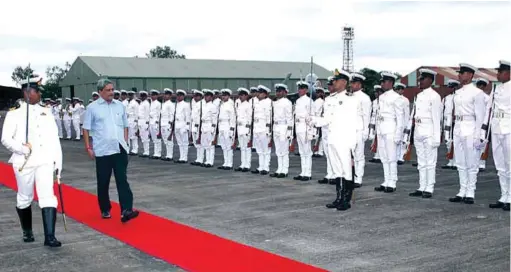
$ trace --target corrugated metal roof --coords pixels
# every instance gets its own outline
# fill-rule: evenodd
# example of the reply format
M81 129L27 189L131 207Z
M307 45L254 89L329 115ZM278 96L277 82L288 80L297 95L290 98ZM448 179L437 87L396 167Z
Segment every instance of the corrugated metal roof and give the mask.
M444 67L428 66L424 66L417 69L418 70L422 68L424 68L431 69L444 76L447 78L452 79L458 80L458 75L457 71L460 67ZM497 80L496 75L497 77L497 73L496 69L490 68L478 68L478 70L474 76L474 80L478 78L484 78L490 81L491 82L496 82Z
M286 62L264 61L230 60L183 59L160 59L117 57L81 56L79 58L99 76L134 78L205 78L268 79L284 78L288 73L292 73L292 79L300 79L300 71L304 78L310 71L310 63L304 62ZM314 63L314 73L321 79L325 79L332 74L332 72Z

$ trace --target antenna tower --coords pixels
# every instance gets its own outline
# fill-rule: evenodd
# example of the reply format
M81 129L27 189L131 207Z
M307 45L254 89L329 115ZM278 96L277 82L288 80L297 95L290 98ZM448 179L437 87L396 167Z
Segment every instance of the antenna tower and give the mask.
M354 72L353 55L353 49L354 33L354 29L355 28L346 26L344 27L343 28L342 34L343 42L343 65L342 69L351 73Z

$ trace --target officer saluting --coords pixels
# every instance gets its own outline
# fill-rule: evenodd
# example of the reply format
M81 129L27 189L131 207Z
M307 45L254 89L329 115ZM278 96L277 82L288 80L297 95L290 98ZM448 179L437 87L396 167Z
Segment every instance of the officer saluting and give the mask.
M45 238L44 245L51 247L60 247L61 243L54 237L58 201L54 194L53 187L53 174L56 169L59 176L62 169L62 152L57 127L50 109L38 105L41 97L40 88L41 79L33 78L28 81L22 81L21 85L25 98L29 103L27 112L27 103L21 103L20 107L11 111L6 115L2 132L2 144L13 153L9 161L13 166L18 188L16 209L20 219L24 242L34 242L34 237L32 231L32 214L31 205L34 194L34 183L36 183L39 202L39 207L41 207ZM28 121L28 134L26 129Z

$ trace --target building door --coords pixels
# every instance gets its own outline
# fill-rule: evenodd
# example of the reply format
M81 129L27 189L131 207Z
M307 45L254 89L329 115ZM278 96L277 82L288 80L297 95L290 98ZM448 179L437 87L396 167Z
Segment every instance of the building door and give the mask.
M74 85L71 85L70 88L70 97L72 100L74 96L75 98L75 94Z

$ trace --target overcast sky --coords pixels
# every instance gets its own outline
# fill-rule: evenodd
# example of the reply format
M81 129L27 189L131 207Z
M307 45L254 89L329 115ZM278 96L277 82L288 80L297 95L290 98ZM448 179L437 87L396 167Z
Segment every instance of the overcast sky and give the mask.
M202 59L232 59L288 61L309 61L313 55L315 62L331 70L342 67L342 27L346 25L355 27L354 64L356 70L368 67L378 70L387 70L406 74L422 65L453 66L465 62L481 67L495 67L500 59L510 59L511 29L509 22L510 1L462 2L444 2L434 1L412 2L324 0L311 1L297 0L266 0L250 1L242 0L130 1L108 0L71 1L55 0L49 2L58 4L48 5L47 1L26 0L22 1L4 1L0 18L0 85L15 86L9 77L16 66L30 63L37 73L44 75L45 66L62 65L67 61L71 63L80 55L115 56L143 56L155 45L169 45L189 58Z

